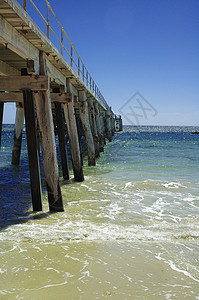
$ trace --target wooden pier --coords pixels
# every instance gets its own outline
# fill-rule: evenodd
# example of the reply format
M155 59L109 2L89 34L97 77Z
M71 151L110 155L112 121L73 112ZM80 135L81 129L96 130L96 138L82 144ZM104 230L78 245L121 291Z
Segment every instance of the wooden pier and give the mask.
M1 138L4 104L6 102L16 102L16 116L12 157L12 164L19 165L24 121L25 119L30 176L33 210L38 211L42 210L42 200L39 158L39 145L41 145L45 178L47 187L49 206L50 211L64 211L60 186L55 140L55 134L58 134L63 178L65 180L69 180L69 171L66 144L69 142L74 176L75 180L80 182L84 180L80 144L80 140L83 135L86 141L89 166L94 166L104 147L106 140L111 141L115 131L119 131L121 120L115 128L115 116L102 95L98 87L77 53L47 0L41 0L46 4L47 18L46 20L31 0L27 1L45 22L46 26L46 35L30 17L26 9L27 5L26 0L23 1L23 9L16 0L0 0L0 146ZM50 23L49 16L50 10L60 27L60 39L55 33ZM51 40L51 36L56 37L61 49L56 48ZM67 50L69 45L70 51Z

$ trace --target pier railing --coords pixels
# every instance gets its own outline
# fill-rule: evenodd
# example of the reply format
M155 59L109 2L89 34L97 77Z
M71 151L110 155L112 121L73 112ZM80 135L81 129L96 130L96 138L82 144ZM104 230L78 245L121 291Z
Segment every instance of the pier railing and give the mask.
M107 103L105 99L101 93L97 85L80 57L71 41L68 36L62 25L58 19L50 4L47 0L40 0L39 5L31 0L23 0L23 9L29 13L28 9L32 10L30 6L32 6L37 14L33 13L33 19L35 18L38 25L38 14L44 23L44 27L41 29L52 42L57 44L58 50L78 76L86 85L89 89L95 96L98 100L106 109L111 110ZM44 10L46 17L44 17L43 9ZM37 7L40 6L41 8Z

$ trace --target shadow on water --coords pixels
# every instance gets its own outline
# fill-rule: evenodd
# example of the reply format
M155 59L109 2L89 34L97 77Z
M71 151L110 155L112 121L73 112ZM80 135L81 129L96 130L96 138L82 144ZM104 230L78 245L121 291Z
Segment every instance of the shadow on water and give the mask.
M3 124L2 137L2 143L0 151L0 220L0 230L4 229L9 226L26 222L32 219L40 219L48 216L51 212L45 213L39 212L35 214L32 210L32 203L28 162L28 157L26 140L26 136L25 129L23 133L22 144L20 162L20 166L14 166L11 164L12 156L12 150L14 134L14 124ZM41 152L39 157L42 192L46 192L46 182L45 184L42 156ZM59 150L58 145L58 137L56 137L57 152L58 158L59 168L61 171L61 162ZM69 145L67 145L68 151L69 153ZM70 163L70 167L72 167L71 162Z
M29 172L27 161L22 161L20 166L9 165L0 168L1 172L0 183L0 230L4 229L9 226L26 222L32 219L38 219L46 217L50 214L48 213L35 213L31 210L32 204L30 185ZM42 189L45 189L45 185L42 183Z
M43 213L41 212L34 213L32 210L32 203L28 162L28 158L26 140L26 136L25 131L23 132L22 149L21 148L20 166L14 166L11 164L12 154L12 146L14 131L14 125L7 124L3 124L2 139L2 146L0 150L0 219L0 230L4 229L11 225L20 224L35 219L40 219L49 216L52 212ZM46 192L46 183L45 183L43 166L42 157L41 153L39 158L40 168L41 182L42 188L42 192ZM57 153L58 157L59 169L61 169L61 162L60 155L58 147L58 139L56 136ZM72 168L71 161L70 162L70 168ZM68 151L69 153L69 147L67 147Z

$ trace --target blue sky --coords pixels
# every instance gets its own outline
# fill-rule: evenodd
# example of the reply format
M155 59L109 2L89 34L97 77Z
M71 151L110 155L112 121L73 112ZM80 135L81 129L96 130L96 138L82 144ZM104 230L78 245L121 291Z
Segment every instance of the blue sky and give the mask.
M50 3L87 68L94 78L106 100L116 114L125 105L125 109L123 117L124 123L130 123L125 119L126 113L133 123L137 122L129 110L133 108L138 116L140 125L199 125L199 0L103 0L97 1L81 0L71 1L51 0ZM9 112L7 108L4 118L4 122L14 122L14 107L8 104ZM145 115L139 107L140 103L146 108ZM138 91L142 98L131 97Z

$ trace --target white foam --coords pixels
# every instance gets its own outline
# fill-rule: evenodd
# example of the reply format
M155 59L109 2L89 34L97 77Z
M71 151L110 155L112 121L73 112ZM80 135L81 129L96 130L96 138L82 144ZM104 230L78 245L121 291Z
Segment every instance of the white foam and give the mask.
M199 279L197 279L191 275L188 271L180 269L177 267L176 266L173 261L169 260L168 262L172 270L173 269L175 271L180 272L178 273L182 273L186 276L187 276L193 280L197 282L199 282Z
M176 189L181 188L187 188L187 187L178 182L170 182L166 183L162 183L162 187L163 186L167 188L173 189L176 188Z

